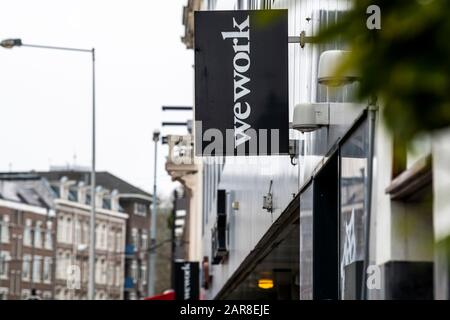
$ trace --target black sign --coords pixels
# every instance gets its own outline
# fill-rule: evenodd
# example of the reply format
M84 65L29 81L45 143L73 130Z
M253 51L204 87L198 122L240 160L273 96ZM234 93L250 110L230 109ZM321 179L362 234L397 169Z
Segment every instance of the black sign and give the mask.
M196 154L206 156L213 155L254 155L287 154L289 137L288 112L288 21L287 10L257 10L253 11L195 11L195 106Z
M184 261L182 262L174 262L175 274L175 296L176 300L199 300L199 262L190 262Z

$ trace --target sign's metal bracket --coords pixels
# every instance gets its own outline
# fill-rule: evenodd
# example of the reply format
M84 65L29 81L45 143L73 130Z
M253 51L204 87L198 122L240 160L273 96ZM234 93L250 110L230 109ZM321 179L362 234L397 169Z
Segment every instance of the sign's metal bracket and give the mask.
M306 36L306 32L304 31L303 30L300 34L300 36L289 36L288 39L288 43L299 43L302 49L305 45L307 43L313 43L315 39L315 37L310 36Z

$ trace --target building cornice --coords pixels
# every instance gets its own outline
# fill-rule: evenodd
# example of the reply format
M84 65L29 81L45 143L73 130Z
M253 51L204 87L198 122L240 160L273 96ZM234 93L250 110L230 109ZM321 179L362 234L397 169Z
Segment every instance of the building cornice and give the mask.
M72 201L60 199L57 199L54 201L56 205L60 205L72 207L88 211L92 208L90 207L92 206L79 203ZM96 212L114 217L124 219L128 219L129 215L124 213L119 212L101 208L96 208Z
M144 195L133 193L121 193L116 196L119 198L129 198L145 200L145 201L152 202L152 198Z
M47 215L50 211L46 208L22 203L1 199L0 200L0 207L4 207L16 210L22 211L39 214L42 215Z

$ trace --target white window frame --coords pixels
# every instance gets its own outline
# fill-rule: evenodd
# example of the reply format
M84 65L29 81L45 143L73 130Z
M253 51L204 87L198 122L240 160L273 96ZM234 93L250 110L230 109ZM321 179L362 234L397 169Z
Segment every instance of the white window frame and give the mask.
M115 284L117 287L121 287L122 283L122 278L123 280L122 274L122 270L121 266L117 264L115 267Z
M135 203L134 204L134 214L136 215L143 216L143 217L147 216L147 205L142 203L137 202Z
M132 228L131 233L131 239L132 243L134 246L134 250L136 251L138 250L139 240L139 232L137 228Z
M72 217L67 216L65 220L66 220L65 231L65 243L69 243L68 244L72 243L73 239L73 221Z
M33 239L32 238L32 223L33 223L32 219L27 218L25 221L25 224L23 234L23 245L26 246L31 246L32 244Z
M65 227L65 220L64 216L60 216L58 219L57 224L57 241L60 242L64 243L65 241L64 233Z
M27 254L25 255L23 255L22 264L22 281L23 281L27 282L31 280L31 255Z
M34 247L37 248L42 248L43 244L42 239L42 221L36 221L34 232L33 237L34 235Z
M137 260L133 259L131 263L131 277L133 281L134 284L137 283L138 277L138 265Z
M124 250L122 242L122 230L118 230L116 233L115 238L116 236L115 247L115 251L118 252L122 252Z
M44 245L45 249L52 250L53 248L52 228L52 221L47 221L46 224L45 237L44 241Z
M111 228L108 228L108 241L107 243L108 251L113 252L114 252L115 248L115 241L116 239L115 234L115 230L113 227L109 227Z
M142 285L146 285L147 283L147 272L148 274L147 265L145 262L142 262L140 268L141 277L141 281Z
M8 279L9 271L9 263L11 259L10 253L7 251L0 251L0 263L1 265L0 270L2 271L0 274L0 279Z
M42 257L38 255L35 255L33 258L32 269L32 278L34 283L40 283L42 280Z
M3 215L1 221L0 220L1 228L1 237L0 242L3 243L9 243L10 241L9 229L10 223L10 218L8 214L4 214L6 215Z
M51 269L52 263L52 258L47 256L45 256L43 262L42 279L44 283L48 283L47 284L52 282L52 267Z
M148 234L146 230L141 230L141 234L140 241L141 239L140 248L141 250L145 250L148 249Z

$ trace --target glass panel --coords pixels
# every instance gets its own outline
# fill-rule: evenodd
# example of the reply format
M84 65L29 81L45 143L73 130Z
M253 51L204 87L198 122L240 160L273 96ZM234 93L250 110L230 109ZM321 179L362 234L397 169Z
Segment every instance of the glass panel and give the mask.
M312 213L313 205L313 189L312 184L300 195L300 269L299 273L300 277L300 300L313 300L313 254L312 241L313 233L312 235L313 225Z
M357 283L362 271L362 262L364 258L364 234L366 191L367 167L368 143L368 138L367 121L365 120L359 127L344 143L341 149L340 159L341 163L340 192L340 275L341 298L357 298L361 284Z

